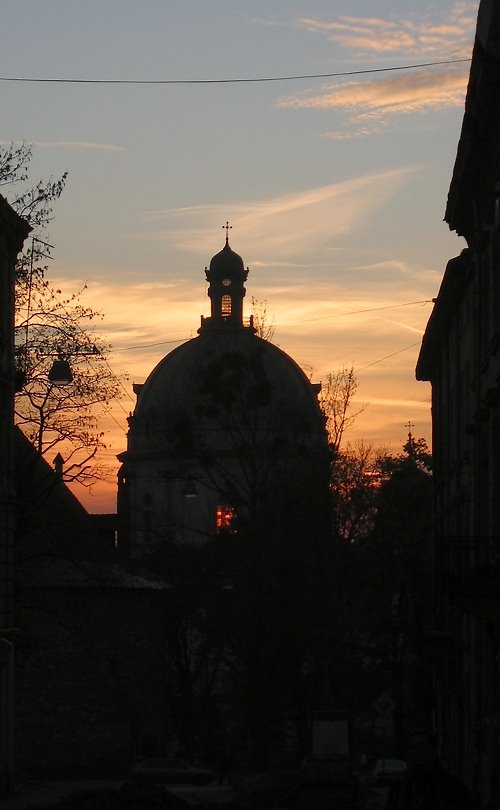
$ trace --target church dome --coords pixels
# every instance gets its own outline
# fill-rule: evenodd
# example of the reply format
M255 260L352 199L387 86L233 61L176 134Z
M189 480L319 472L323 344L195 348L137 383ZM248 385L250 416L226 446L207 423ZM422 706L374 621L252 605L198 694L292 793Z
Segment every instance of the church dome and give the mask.
M300 367L283 350L258 336L252 322L246 326L243 317L244 282L248 273L240 256L229 248L226 229L226 243L206 271L212 315L203 319L197 336L174 349L157 364L143 385L133 386L138 398L134 413L129 419L127 450L118 457L123 463L119 476L118 511L123 517L123 542L138 556L167 538L180 542L198 543L224 532L264 529L269 536L285 531L308 531L321 490L314 486L326 468L326 424L317 399L319 386L312 385Z
M234 251L233 251L227 240L224 248L211 259L209 270L210 274L218 274L225 275L227 274L244 275L245 273L244 263L242 257Z
M243 323L242 309L247 273L242 258L230 248L227 233L229 227L226 222L226 242L224 248L213 257L206 273L209 284L208 294L211 300L211 317L203 319L198 336L179 346L162 359L143 384L135 387L138 398L129 433L128 454L145 454L150 457L181 452L199 454L201 446L215 445L218 452L235 444L234 436L249 436L256 447L267 449L280 438L282 446L300 445L311 446L325 443L324 419L317 400L318 386L312 385L298 365L282 350L257 335L252 322L248 326Z
M281 349L256 335L253 329L243 328L238 330L201 330L199 337L193 338L170 352L153 370L143 386L136 386L138 397L129 444L129 452L165 452L171 446L178 451L180 437L208 431L212 436L221 432L256 430L263 441L271 438L271 434L292 433L309 444L324 441L324 422L317 401L317 386L312 385L298 365Z

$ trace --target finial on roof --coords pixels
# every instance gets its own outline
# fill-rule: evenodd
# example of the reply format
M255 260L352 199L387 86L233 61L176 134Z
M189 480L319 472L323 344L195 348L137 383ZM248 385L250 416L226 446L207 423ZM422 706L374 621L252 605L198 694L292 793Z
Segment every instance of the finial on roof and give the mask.
M226 245L228 245L228 233L231 228L232 230L232 226L230 226L228 221L225 222L227 223L223 226L222 226L226 231Z
M62 479L63 473L64 458L62 457L61 453L58 452L53 461L55 475Z

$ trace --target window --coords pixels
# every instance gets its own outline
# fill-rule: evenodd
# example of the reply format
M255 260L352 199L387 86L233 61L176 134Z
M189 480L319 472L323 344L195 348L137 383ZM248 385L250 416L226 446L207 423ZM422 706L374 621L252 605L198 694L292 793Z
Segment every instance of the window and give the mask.
M231 296L227 295L222 295L222 316L227 317L231 315L232 303Z
M216 508L216 532L218 535L223 534L236 534L237 530L236 524L237 522L237 513L235 508L226 504L218 504Z

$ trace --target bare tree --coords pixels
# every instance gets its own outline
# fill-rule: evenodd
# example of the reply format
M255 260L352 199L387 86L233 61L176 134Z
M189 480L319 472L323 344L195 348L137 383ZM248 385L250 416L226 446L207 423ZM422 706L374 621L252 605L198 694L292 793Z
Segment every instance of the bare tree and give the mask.
M352 427L355 420L365 409L367 405L363 405L352 411L353 400L360 385L355 374L354 365L349 367L343 366L336 371L328 374L326 380L322 385L320 400L321 406L326 418L329 438L335 452L339 451L345 431Z
M274 317L271 317L268 312L266 299L260 300L252 296L251 302L252 306L253 323L258 336L270 342L273 341L275 330L275 324Z
M39 180L33 187L29 182L29 173L33 150L33 145L25 142L19 143L13 142L6 146L0 146L0 187L9 187L12 193L9 197L9 202L13 209L31 225L33 238L25 244L25 249L19 256L16 271L16 302L22 303L29 294L32 287L41 283L47 267L42 265L44 260L50 259L53 247L48 243L47 230L48 226L53 217L53 205L61 196L67 180L67 172L63 173L60 178L54 180L51 176L48 181Z
M53 217L53 206L63 192L67 176L66 171L59 179L39 180L33 187L29 180L33 146L24 142L0 147L0 184L12 191L10 204L33 228L32 235L18 261L16 269L15 328L18 392L16 399L16 417L18 425L42 454L46 455L57 448L64 456L66 481L77 480L89 486L104 475L104 470L96 461L97 450L103 446L104 433L98 428L98 413L119 393L120 382L108 366L106 356L109 347L92 331L92 325L103 316L81 302L85 286L66 298L47 281L47 260L51 260L53 248L47 236L47 229ZM50 384L48 373L55 359L70 360L73 378L64 388Z
M34 294L30 312L18 311L17 356L22 384L17 392L15 406L16 422L42 455L60 452L64 459L63 475L66 482L76 480L88 486L105 475L105 471L96 458L99 449L104 448L104 432L99 429L99 414L119 392L120 382L107 364L106 355L109 347L86 326L98 316L95 311L79 303L80 291L67 298L61 298L57 292L46 286ZM70 358L72 379L65 385L52 384L49 374L54 359Z
M372 532L377 509L379 488L383 477L381 466L384 454L361 441L353 445L347 445L346 449L334 456L331 469L332 514L334 533L337 539L351 544L362 541Z

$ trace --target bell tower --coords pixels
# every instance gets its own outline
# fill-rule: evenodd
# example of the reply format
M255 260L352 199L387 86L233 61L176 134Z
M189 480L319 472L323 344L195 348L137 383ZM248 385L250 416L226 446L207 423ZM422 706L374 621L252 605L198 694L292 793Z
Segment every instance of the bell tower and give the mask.
M244 283L248 275L249 269L245 268L241 257L230 248L229 241L229 231L231 227L227 221L224 227L226 234L226 240L224 248L211 259L209 268L205 268L206 277L209 284L208 292L211 302L211 318L202 320L202 328L208 326L222 326L243 327L243 299L246 293Z

